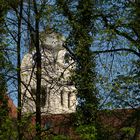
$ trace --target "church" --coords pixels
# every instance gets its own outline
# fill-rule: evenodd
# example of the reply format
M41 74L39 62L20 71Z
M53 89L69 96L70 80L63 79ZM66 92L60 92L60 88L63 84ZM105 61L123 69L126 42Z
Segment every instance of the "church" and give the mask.
M63 46L65 39L63 36L50 30L49 31L41 33L40 34L41 38L40 41L42 60L42 69L41 90L41 109L42 115L57 114L65 114L72 113L76 111L76 89L71 79L71 75L74 70L75 64L71 57L69 53ZM24 55L21 65L22 93L22 110L23 114L26 113L34 113L35 111L35 106L36 78L36 60L35 62L36 57L35 50L33 50Z

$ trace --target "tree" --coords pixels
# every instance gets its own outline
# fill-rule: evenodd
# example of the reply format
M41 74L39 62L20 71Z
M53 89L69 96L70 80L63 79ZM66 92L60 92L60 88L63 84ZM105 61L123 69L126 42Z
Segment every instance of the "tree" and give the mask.
M40 37L39 36L39 24L40 18L39 14L40 14L37 7L37 2L36 0L32 1L34 2L34 6L35 20L35 43L34 41L35 45L34 43L36 50L36 69L37 67L36 76L36 81L37 79L36 86L36 133L37 133L36 135L38 139L41 139L41 109L40 111L41 105L40 99L41 93L41 55L39 41Z
M0 3L0 37L0 139L6 139L15 138L14 133L16 132L13 129L13 124L12 120L9 115L10 113L10 109L8 105L9 96L8 93L8 80L9 82L7 75L11 72L12 68L11 62L9 60L7 53L8 49L7 36L7 32L5 26L5 21L7 12L9 8L9 7L5 1L1 0ZM4 132L6 131L7 133Z
M105 50L101 51L96 51L93 53L108 53L108 54L113 52L115 53L119 52L120 56L126 54L122 52L127 52L126 55L131 53L133 54L129 56L130 58L131 63L132 67L129 65L128 73L126 74L125 74L121 72L116 76L115 75L112 79L112 83L113 87L109 89L111 89L111 93L109 98L113 98L113 103L120 107L120 108L124 108L128 107L133 109L136 110L132 113L131 122L131 126L133 122L137 121L135 122L138 124L139 118L139 108L138 110L139 102L139 62L138 62L140 57L139 44L139 2L137 1L124 1L120 2L116 1L115 3L109 2L105 3L110 5L108 11L108 12L105 10L101 10L101 13L98 14L102 17L102 20L104 24L103 29L105 28L107 35L111 34L112 35L110 40L108 41L116 42L117 37L120 41L124 40L128 40L125 42L129 42L130 43L125 46L127 47L120 45L118 49L117 47L117 43L113 46L109 45L112 47L110 48L106 48ZM136 130L134 134L133 139L139 139L139 126L140 125L136 125L134 130ZM129 121L127 120L125 125L130 125ZM131 11L129 12L124 12L126 11ZM117 12L116 14L116 10L117 8Z
M94 26L96 6L95 5L95 1L89 0L81 0L77 2L72 1L68 2L64 0L58 0L57 3L58 7L61 11L63 15L67 18L69 25L71 29L70 34L67 40L66 45L68 45L64 47L68 48L73 51L74 58L76 63L76 67L74 79L75 84L77 91L77 99L79 100L77 110L78 117L77 115L77 120L78 125L95 125L95 129L97 124L97 119L98 101L97 94L98 96L98 91L96 87L96 74L95 70L96 64L95 56L93 54L91 50L91 48L93 41L93 34L96 32Z
M23 4L23 0L21 0L20 3L19 8L18 23L18 32L17 47L17 74L18 90L18 117L17 115L18 119L18 139L22 139L21 128L20 129L21 123L21 118L22 120L21 115L21 107L22 109L21 102L21 30L22 32L21 28L22 30L21 24L22 26L22 18Z
M0 3L1 7L0 12L1 10L0 14L1 12L0 17L0 27L1 25L0 32L0 50L1 48L0 57L0 83L1 83L0 86L1 95L0 96L0 104L1 112L0 117L1 115L1 121L0 119L1 125L3 121L3 117L6 117L8 114L7 93L6 93L7 91L6 76L5 76L8 70L8 63L6 55L5 50L7 47L7 45L4 39L5 37L5 32L6 32L4 28L1 27L4 27L5 15L7 11L7 5L3 3L5 2L1 0Z
M111 14L110 13L106 14L101 13L101 16L104 22L105 28L110 30L111 32L111 33L115 35L115 40L119 35L121 38L120 37L121 41L124 37L131 45L132 46L128 45L126 47L126 48L123 46L120 47L122 48L117 48L117 44L116 46L111 46L114 48L104 50L102 51L95 51L95 53L105 53L118 52L120 51L122 53L124 51L128 53L132 53L135 57L134 58L136 59L131 59L131 61L135 62L139 59L140 55L139 50L139 34L138 19L137 21L139 15L137 11L138 11L138 3L136 2L124 1L123 0L122 5L126 7L125 8L127 11L129 7L131 11L129 14L125 13L126 14L122 15L121 11L118 15L119 17L119 19L114 17L116 16L112 14L112 17ZM127 75L131 76L129 75L135 72L137 68L136 67L133 69L131 69L130 73ZM122 75L118 75L119 79L124 78L120 76ZM111 17L114 20L112 24L111 23ZM120 10L122 10L121 7L117 6L119 7L116 6ZM123 17L123 18L119 15L125 16L126 16L125 18ZM134 77L132 77L130 78L134 80ZM130 16L132 17L134 18L130 18ZM135 19L135 23L134 25L134 21ZM136 66L136 63L134 65ZM110 14L110 17L107 16L109 16ZM124 29L126 30L121 30ZM115 5L113 6L115 7ZM126 21L126 25L125 23Z

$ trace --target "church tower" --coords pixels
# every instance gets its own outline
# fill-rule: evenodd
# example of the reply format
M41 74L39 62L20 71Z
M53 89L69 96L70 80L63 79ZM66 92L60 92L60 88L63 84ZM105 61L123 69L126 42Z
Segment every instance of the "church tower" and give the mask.
M51 32L46 33L42 33L40 34L41 38L40 45L41 45L42 63L42 78L41 83L42 81L41 88L41 110L42 114L64 114L71 113L76 111L76 90L74 85L70 79L71 74L74 69L75 65L73 60L72 60L68 51L64 48L62 46L65 40L64 37L57 33ZM35 106L36 78L36 68L35 61L36 55L34 50L30 51L32 52L26 54L23 58L21 65L22 90L22 106L23 104L22 112L25 113L31 113L35 112Z

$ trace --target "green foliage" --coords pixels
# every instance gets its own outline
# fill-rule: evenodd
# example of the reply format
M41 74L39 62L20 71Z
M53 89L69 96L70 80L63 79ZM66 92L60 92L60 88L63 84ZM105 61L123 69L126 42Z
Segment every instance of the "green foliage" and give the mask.
M131 70L127 73L129 74L123 75L119 75L112 81L113 85L111 93L112 93L112 98L114 99L114 103L117 105L120 105L120 107L131 107L129 106L137 107L139 104L140 99L139 96L140 86L139 88L139 83L140 77L139 79L140 73L139 69L140 65L139 60L136 60L132 62L133 68L131 68Z
M117 140L117 139L114 134L118 131L116 131L117 129L111 126L107 126L104 124L103 123L100 127L100 135L98 135L98 140L104 140L102 139L107 140ZM107 123L107 125L108 125L108 124Z
M54 136L53 135L52 140L71 140L65 136L61 135L57 135L59 136Z
M17 132L16 128L15 121L9 118L10 117L5 117L2 123L1 122L0 133L0 139L3 140L15 140L17 137Z
M76 132L80 135L81 139L86 140L97 140L97 131L95 127L96 126L88 125L83 125L79 126L76 130Z
M127 137L133 137L135 133L135 128L129 127L123 127L123 129L122 127L120 131L125 134L126 134Z

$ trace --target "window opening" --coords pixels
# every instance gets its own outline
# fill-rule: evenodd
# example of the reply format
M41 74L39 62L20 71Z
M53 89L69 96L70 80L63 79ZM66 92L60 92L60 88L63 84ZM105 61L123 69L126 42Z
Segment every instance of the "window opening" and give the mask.
M64 57L64 62L65 64L69 64L70 57L68 53L66 53Z
M42 86L41 89L40 102L41 107L44 107L46 103L47 95L46 87ZM36 90L37 89L33 88L31 89L31 93L32 93L35 98L36 96Z
M46 103L47 96L47 92L45 87L41 87L41 97L40 95L41 103L40 101L41 107L44 107Z
M68 94L68 108L70 108L71 95L70 91Z
M44 126L46 130L49 130L52 126L52 122L51 121L47 121L45 124L45 126Z
M60 93L61 100L60 98L61 102L62 107L64 105L63 96L64 94L63 89Z

